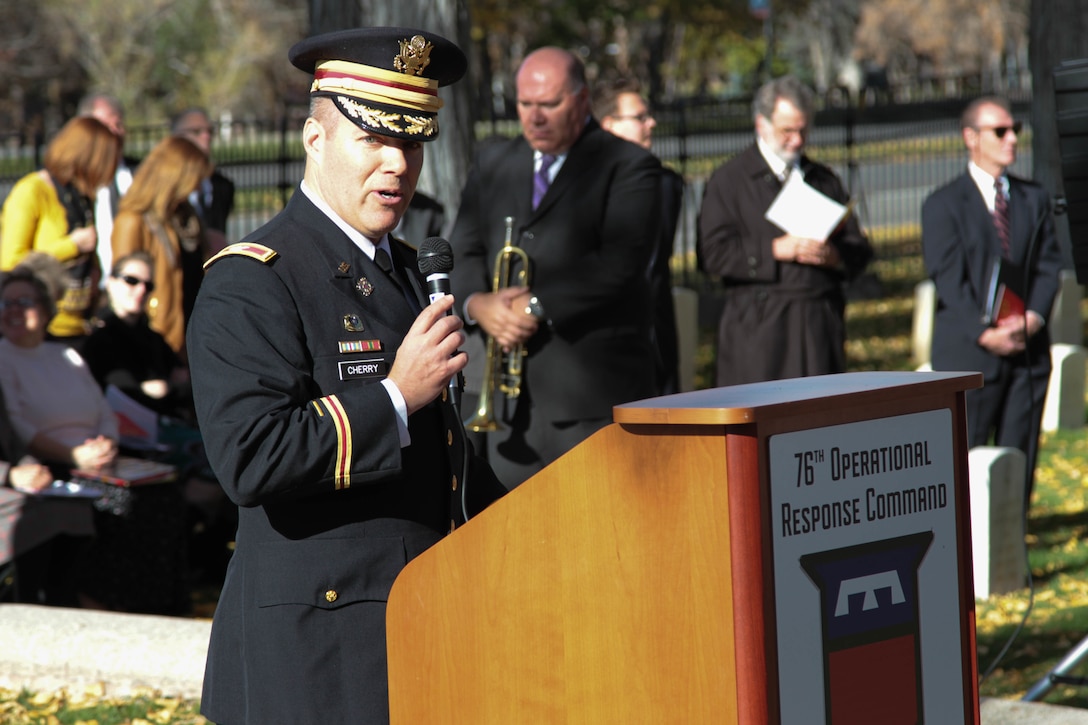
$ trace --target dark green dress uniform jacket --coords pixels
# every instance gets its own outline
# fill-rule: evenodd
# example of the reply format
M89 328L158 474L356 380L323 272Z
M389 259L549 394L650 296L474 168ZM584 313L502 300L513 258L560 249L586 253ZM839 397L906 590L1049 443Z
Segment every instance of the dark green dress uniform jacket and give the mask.
M210 720L226 724L379 723L388 721L384 620L386 599L394 578L407 562L440 539L451 527L451 478L463 459L449 404L438 401L409 417L411 446L401 448L393 405L381 382L416 314L395 284L300 192L277 218L208 264L187 337L197 412L210 462L227 495L240 507L236 547L214 618L201 709ZM393 250L421 300L424 296L411 249L397 241Z

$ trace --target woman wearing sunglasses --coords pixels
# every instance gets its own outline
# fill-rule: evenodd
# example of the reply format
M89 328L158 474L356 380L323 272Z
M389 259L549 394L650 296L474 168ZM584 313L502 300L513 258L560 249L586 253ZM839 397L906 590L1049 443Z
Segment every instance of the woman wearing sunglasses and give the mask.
M148 292L147 313L151 328L161 334L173 350L185 360L184 332L203 273L202 266L210 254L205 232L198 216L187 199L212 169L208 156L187 138L174 136L159 142L137 168L131 187L122 199L112 232L112 253L115 260L137 251L147 252L153 261L153 289Z
M148 253L139 250L116 259L106 283L108 306L101 314L83 348L83 354L95 378L104 389L111 384L156 413L189 421L193 421L191 389L187 370L176 353L161 335L150 327L146 312L148 301L157 288L153 279L153 260Z

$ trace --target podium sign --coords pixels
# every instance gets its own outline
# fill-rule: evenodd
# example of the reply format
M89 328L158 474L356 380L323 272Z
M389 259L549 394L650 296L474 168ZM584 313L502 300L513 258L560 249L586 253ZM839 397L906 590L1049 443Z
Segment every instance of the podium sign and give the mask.
M958 548L952 417L948 408L774 435L769 438L772 547L780 688L779 701L782 725L811 725L814 713L824 713L828 725L939 722L948 713L961 709L964 701L960 623L957 618L960 575L957 557L942 554Z
M687 725L887 725L979 722L967 476L965 390L982 386L980 372L872 372L822 376L720 388L628 403L614 408L614 420L407 565L392 587L386 614L392 725L441 722L456 725L611 723L683 723Z

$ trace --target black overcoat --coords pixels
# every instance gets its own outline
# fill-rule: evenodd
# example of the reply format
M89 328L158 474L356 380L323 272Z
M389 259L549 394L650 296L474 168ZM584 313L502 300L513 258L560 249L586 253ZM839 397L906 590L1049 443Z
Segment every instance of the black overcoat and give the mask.
M837 248L843 264L834 269L774 260L771 244L784 232L763 216L783 186L754 144L715 171L708 182L700 210L698 248L702 269L720 278L726 292L719 324L717 356L717 385L732 385L845 371L844 281L860 273L872 257L872 249L853 215L827 240ZM844 205L850 198L832 169L801 156L800 169L807 184Z

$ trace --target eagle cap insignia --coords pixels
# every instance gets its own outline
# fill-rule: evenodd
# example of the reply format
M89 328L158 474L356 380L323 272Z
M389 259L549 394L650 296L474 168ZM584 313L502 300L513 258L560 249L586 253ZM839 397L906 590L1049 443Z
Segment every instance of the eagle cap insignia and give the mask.
M415 35L409 40L400 40L400 54L394 58L394 65L395 69L410 75L421 75L430 62L430 53L434 46L421 35Z

